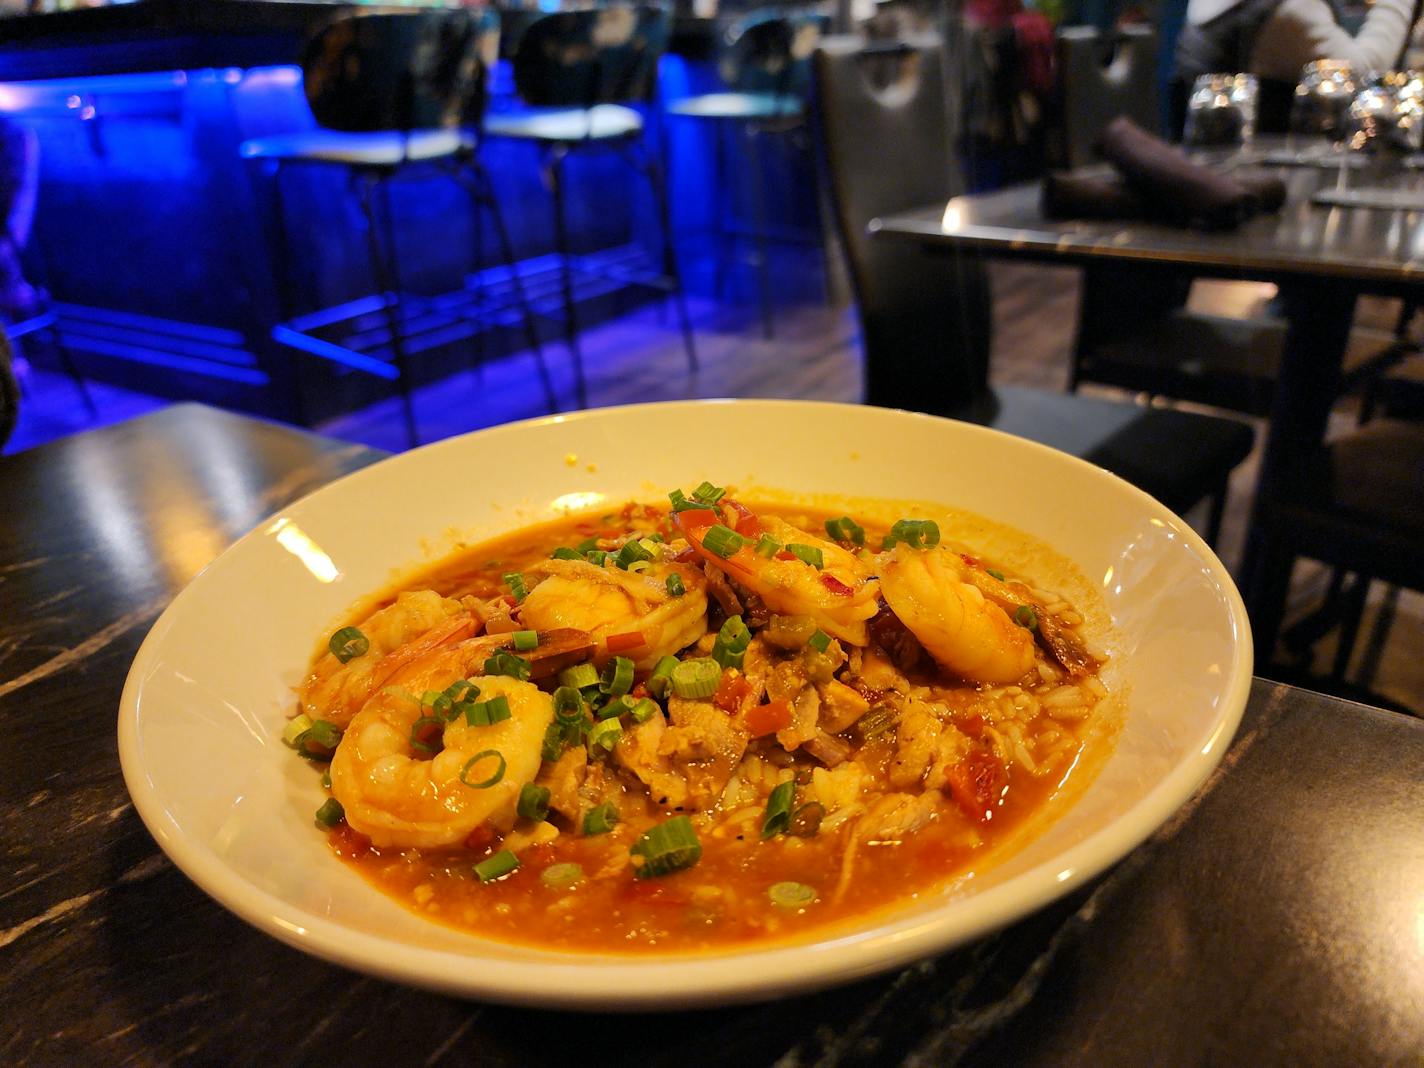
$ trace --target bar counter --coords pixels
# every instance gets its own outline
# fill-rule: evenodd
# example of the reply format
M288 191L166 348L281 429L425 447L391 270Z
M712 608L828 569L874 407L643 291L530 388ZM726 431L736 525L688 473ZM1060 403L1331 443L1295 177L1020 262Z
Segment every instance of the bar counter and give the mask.
M116 752L115 711L127 669L147 629L173 596L236 537L294 498L381 457L378 452L189 404L0 459L0 605L0 1062L10 1066L84 1064L398 1064L563 1065L578 1062L659 1065L984 1065L1417 1064L1424 1038L1424 721L1257 679L1238 735L1213 777L1159 832L1096 882L992 937L876 979L765 1005L649 1016L577 1015L463 1002L353 974L304 955L249 928L203 895L156 848L126 796Z

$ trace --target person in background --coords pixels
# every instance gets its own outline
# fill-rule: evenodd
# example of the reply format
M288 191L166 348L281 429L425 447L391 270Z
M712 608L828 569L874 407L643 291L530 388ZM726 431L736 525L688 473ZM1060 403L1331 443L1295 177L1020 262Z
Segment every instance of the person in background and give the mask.
M22 273L20 254L28 239L34 214L38 179L38 142L33 132L0 115L0 318L13 322L33 315L44 301L44 294L26 281Z
M1288 126L1291 97L1303 65L1318 59L1344 60L1360 73L1390 70L1399 64L1415 13L1416 0L1375 0L1354 32L1344 26L1344 10L1337 0L1188 0L1186 19L1176 46L1176 75L1173 85L1173 119L1178 133L1185 115L1187 99L1196 76L1209 73L1252 73L1261 78L1257 128L1264 132L1284 132Z

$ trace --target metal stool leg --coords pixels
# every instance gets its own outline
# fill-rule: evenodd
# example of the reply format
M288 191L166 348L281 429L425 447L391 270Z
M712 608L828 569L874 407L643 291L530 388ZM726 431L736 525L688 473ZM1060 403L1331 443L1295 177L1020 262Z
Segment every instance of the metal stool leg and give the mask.
M699 369L692 326L686 300L686 296L674 247L669 192L657 158L650 153L645 152L643 168L657 204L663 244L663 273L671 285L671 294L676 306L690 372L695 375Z
M367 223L368 249L372 271L378 288L382 291L384 308L388 323L393 359L397 370L404 422L410 447L416 447L419 442L408 373L408 361L403 338L403 319L399 281L394 262L394 231L387 179L382 176L361 178L361 207ZM387 243L392 247L390 261L383 250L374 199L376 186L382 186Z
M749 124L744 128L747 147L755 162L752 185L755 216L755 239L757 250L757 263L759 296L764 338L771 339L774 334L771 302L766 202L766 178L762 146L757 130Z
M566 344L574 364L576 387L576 397L579 408L587 408L587 391L578 333L574 296L573 279L567 228L563 165L565 153L562 148L555 148L547 159L547 172L550 190L553 198L556 247L560 262Z

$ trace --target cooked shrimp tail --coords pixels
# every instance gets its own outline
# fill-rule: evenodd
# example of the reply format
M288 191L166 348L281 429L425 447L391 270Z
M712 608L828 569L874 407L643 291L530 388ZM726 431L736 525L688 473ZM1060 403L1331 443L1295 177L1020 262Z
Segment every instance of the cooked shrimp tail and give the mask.
M1037 623L1033 629L1039 643L1051 657L1073 677L1094 673L1101 665L1101 661L1086 649L1078 637L1060 623L1039 600L1028 593L1022 583L1010 583L999 579L968 559L963 574L964 580L979 590L988 599L1002 608L1011 615L1016 615L1025 607L1032 609Z

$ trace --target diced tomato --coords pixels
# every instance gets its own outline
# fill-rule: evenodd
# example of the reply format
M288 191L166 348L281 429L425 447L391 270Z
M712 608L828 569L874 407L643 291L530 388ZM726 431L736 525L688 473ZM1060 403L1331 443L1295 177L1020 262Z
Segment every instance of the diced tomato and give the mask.
M775 559L788 561L798 559L795 554L785 549L778 551L775 555Z
M749 711L745 718L746 727L753 737L759 737L774 733L789 726L792 720L791 706L784 699L756 706Z
M986 748L979 747L972 750L968 756L948 772L948 781L952 796L968 816L981 822L992 819L994 807L1000 802L1007 779L1006 772L995 755Z
M981 738L985 722L983 717L979 715L971 715L955 720L955 726L968 736L975 738Z
M734 670L726 670L723 674L713 698L713 703L724 711L732 714L740 707L744 699L752 693L752 686L741 672Z
M635 631L608 636L606 643L607 649L610 654L617 654L647 646L647 641L642 632Z
M838 596L854 596L854 589L831 575L823 573L820 577L821 583L832 593Z
M487 824L479 824L466 838L464 844L466 848L472 851L482 851L493 844L496 836L494 830Z
M634 686L630 692L631 697L639 699L650 696L647 686L644 682L639 682Z
M371 841L368 837L354 830L343 820L328 832L328 840L334 851L340 856L352 859L360 858L371 850Z
M697 549L690 545L682 550L670 557L671 562L679 564L687 564L691 563L697 559L698 555Z
M713 525L717 524L720 520L716 512L710 509L696 508L676 513L674 518L677 525L690 540L696 536L696 540L700 543L700 532Z
M732 499L725 499L721 502L724 510L724 519L729 519L733 517L726 515L725 510L730 510L735 516L735 520L729 524L741 535L749 537L757 537L761 532L761 527L758 517L749 509Z

